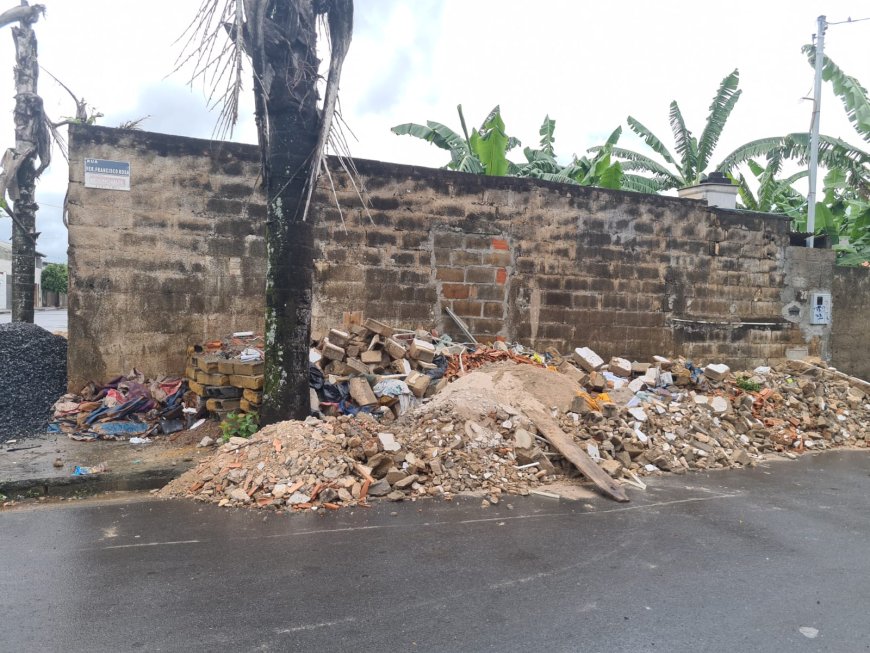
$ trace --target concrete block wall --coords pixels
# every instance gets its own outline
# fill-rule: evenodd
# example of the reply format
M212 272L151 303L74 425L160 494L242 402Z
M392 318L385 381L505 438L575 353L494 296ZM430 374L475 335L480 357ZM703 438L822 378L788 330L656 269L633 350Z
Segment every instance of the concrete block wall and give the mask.
M812 338L801 323L783 318L790 263L786 220L770 215L711 209L699 201L578 187L531 180L493 178L358 159L367 209L345 175L334 166L334 188L321 188L312 210L316 240L314 332L341 323L344 311L355 310L402 327L433 327L461 338L446 309L454 310L480 340L502 338L543 349L589 345L605 356L620 354L638 358L675 353L747 367L783 357L788 348ZM263 200L256 188L259 157L257 147L76 125L70 140L70 382L103 377L137 366L148 374L180 372L185 344L245 329L262 329L264 275ZM131 161L131 192L85 189L82 184L83 158Z
M833 273L833 290L832 294L833 324L831 343L832 354L831 363L840 370L846 373L870 381L870 268L836 268Z
M187 345L241 330L262 330L265 277L264 205L254 187L260 166L257 148L156 134L73 125L70 131L69 228L68 260L70 265L68 374L70 387L76 389L89 379L103 380L136 367L150 375L181 372ZM84 157L131 162L131 188L130 192L84 188Z

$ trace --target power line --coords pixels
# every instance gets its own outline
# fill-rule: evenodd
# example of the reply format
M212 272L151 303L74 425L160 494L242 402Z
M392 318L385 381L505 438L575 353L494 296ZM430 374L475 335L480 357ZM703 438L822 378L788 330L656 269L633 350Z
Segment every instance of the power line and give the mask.
M835 25L839 25L853 23L866 21L870 20L870 17L863 18L857 19L852 19L850 16L847 20L835 22L827 22L827 26Z

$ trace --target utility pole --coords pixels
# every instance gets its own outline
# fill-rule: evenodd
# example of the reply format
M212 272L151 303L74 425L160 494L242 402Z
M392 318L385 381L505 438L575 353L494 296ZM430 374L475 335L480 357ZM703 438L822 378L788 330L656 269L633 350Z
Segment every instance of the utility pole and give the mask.
M817 17L818 23L816 39L815 72L812 116L810 134L809 190L808 195L808 213L807 230L810 234L806 241L807 247L813 248L814 244L816 198L820 121L820 112L822 77L824 58L824 37L827 24L825 15Z

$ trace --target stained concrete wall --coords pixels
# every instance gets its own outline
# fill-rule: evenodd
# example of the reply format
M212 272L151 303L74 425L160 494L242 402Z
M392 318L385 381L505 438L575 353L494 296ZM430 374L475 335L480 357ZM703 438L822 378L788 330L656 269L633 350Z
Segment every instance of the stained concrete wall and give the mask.
M843 372L870 381L870 268L836 268L833 274L833 299L832 364Z
M316 223L315 332L341 322L344 311L357 310L402 327L434 326L459 337L446 307L458 314L479 339L505 338L541 349L589 345L604 355L621 354L637 358L681 352L695 358L751 366L784 357L787 349L818 340L818 351L826 351L827 332L809 333L802 321L784 318L784 307L801 299L786 291L793 254L788 246L787 220L770 215L711 209L699 201L507 178L493 178L358 159L367 209L344 174L333 173L334 187L321 188L310 216ZM146 133L74 126L70 141L70 382L107 376L136 366L150 374L179 372L186 344L244 329L261 329L264 275L263 200L256 189L258 153L255 147ZM83 158L131 161L131 192L83 188Z

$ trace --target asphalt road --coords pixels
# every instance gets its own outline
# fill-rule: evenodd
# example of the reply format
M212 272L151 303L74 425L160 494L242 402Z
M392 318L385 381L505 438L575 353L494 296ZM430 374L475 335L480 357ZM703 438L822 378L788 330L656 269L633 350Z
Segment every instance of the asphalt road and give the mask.
M284 517L177 501L84 502L0 513L0 648L4 651L603 651L658 651L849 652L870 650L870 456L863 452L837 452L751 470L660 478L645 492L633 491L631 504L617 504L601 498L577 502L519 497L484 510L477 501L384 504L377 508Z
M68 330L68 313L67 309L47 309L43 310L36 310L34 313L34 323L51 332ZM11 312L0 313L0 324L11 322Z

